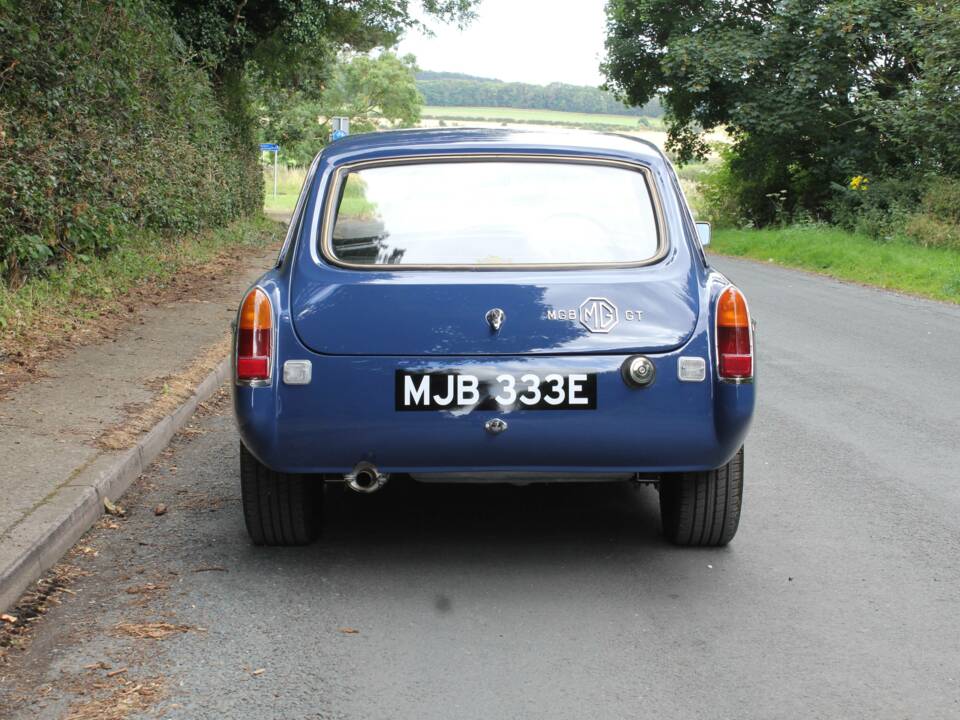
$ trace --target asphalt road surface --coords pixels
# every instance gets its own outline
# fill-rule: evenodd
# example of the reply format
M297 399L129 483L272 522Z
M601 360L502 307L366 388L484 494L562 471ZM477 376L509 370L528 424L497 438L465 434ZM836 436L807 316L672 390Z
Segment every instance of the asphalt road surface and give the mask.
M125 703L143 717L228 718L496 719L501 718L960 718L960 309L745 262L718 260L716 264L745 289L759 324L759 409L746 451L746 487L741 531L727 549L678 549L661 541L655 489L622 486L470 487L389 485L374 497L329 492L324 541L305 549L253 548L246 539L239 506L237 441L227 402L213 403L124 500L130 517L107 521L85 538L69 562L84 573L34 627L26 647L0 666L0 714L18 718L96 717L96 709ZM171 624L164 639L143 638L135 629L153 621Z

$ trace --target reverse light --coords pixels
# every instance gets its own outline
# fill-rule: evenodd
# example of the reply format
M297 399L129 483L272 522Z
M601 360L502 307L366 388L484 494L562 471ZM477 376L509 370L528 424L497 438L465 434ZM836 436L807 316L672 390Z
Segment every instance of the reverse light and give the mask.
M716 335L719 378L727 380L745 380L753 378L753 343L750 318L744 295L736 288L731 286L722 292L717 300L716 319Z
M269 299L264 291L255 287L246 295L241 306L237 335L236 377L238 382L264 381L269 380L271 371L272 345L272 311Z

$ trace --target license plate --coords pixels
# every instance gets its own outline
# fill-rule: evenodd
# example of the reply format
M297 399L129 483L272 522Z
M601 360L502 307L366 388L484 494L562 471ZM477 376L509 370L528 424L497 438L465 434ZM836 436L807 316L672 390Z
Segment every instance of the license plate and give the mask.
M595 373L490 373L489 377L456 371L443 371L420 373L397 370L395 376L395 402L397 411L444 411L483 410L502 411L525 410L594 410L597 406L597 378Z

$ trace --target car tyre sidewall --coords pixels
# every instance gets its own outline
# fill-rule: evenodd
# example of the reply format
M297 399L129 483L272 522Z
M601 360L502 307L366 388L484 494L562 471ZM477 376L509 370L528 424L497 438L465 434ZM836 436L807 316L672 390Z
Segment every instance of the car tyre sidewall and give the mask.
M742 504L744 450L742 446L733 458L725 465L711 471L672 474L662 477L660 485L660 508L664 536L676 545L689 546L718 547L728 544L737 532Z
M248 533L254 545L281 546L307 545L318 537L321 529L324 482L321 477L306 475L275 472L262 464L240 443L240 467L243 514Z

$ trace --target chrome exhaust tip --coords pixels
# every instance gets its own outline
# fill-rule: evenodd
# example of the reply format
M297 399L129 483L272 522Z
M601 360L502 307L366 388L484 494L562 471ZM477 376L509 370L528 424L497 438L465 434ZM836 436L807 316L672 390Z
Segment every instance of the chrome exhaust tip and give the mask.
M364 494L369 494L377 491L386 483L389 478L388 474L381 473L373 464L366 462L361 462L356 466L352 472L344 476L347 487L356 492Z

